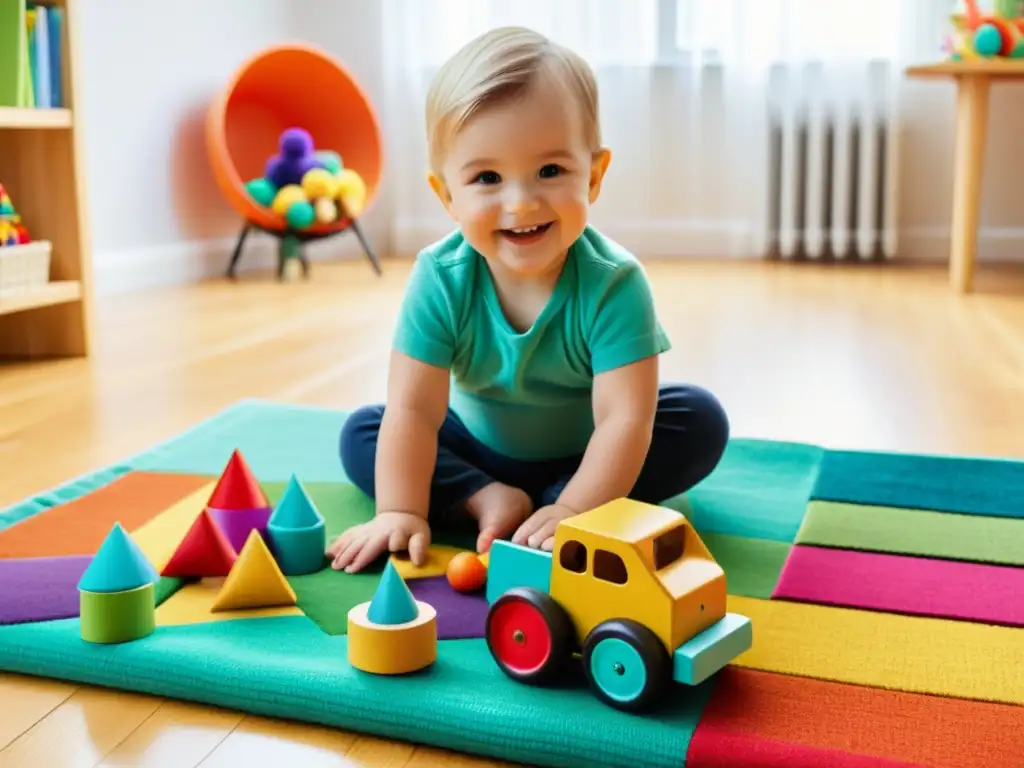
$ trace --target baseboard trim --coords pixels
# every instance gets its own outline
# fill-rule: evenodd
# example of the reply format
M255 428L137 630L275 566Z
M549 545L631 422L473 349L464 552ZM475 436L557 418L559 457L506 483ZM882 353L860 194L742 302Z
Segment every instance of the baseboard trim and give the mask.
M104 296L196 282L222 276L226 270L237 238L231 237L102 252L97 255L93 269L96 296ZM741 222L715 221L683 223L652 220L648 223L626 221L601 224L601 231L642 257L661 258L718 258L755 260L761 258L753 246L753 230ZM943 227L911 227L901 233L896 261L921 262L948 262L950 247L949 230ZM1024 263L1024 228L989 227L979 231L978 263ZM429 219L400 219L393 233L394 255L408 257L451 232L450 224ZM255 231L248 238L238 274L275 269L277 255L277 239ZM343 233L336 237L307 247L307 256L311 262L365 258L355 234Z
M237 238L229 238L181 242L97 253L93 270L96 295L100 297L198 282L222 276L226 273ZM237 271L238 275L275 269L277 264L278 240L261 232L251 232L247 239ZM354 233L346 232L306 247L306 255L310 262L362 258L366 258Z

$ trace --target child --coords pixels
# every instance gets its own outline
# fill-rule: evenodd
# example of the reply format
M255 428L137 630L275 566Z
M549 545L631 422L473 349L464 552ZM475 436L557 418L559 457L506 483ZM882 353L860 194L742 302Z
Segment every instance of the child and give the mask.
M611 153L601 145L595 77L582 58L526 28L500 28L471 41L440 69L428 93L426 112L432 187L459 229L417 255L398 320L390 362L386 404L360 408L346 422L340 439L341 461L352 482L377 501L375 519L347 530L327 548L334 568L357 572L386 552L407 551L414 564L423 564L432 533L429 522L466 514L478 521L477 551L486 552L496 537L550 550L558 521L624 495L655 504L689 489L712 471L725 449L729 423L713 395L693 386L659 386L658 356L671 347L657 319L646 275L636 258L588 225L588 209L598 198Z

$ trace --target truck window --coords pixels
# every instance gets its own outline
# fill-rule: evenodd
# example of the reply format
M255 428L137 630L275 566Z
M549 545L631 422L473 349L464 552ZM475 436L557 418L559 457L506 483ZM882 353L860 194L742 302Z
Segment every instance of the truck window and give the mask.
M678 560L684 552L685 538L685 525L680 525L660 535L654 542L653 553L655 570L659 570Z
M599 579L616 584L625 584L627 580L627 571L623 560L616 554L597 548L594 553L593 566L594 576Z
M560 548L559 558L560 566L564 569L576 573L584 573L586 570L587 556L587 548L581 543L574 540L567 540Z

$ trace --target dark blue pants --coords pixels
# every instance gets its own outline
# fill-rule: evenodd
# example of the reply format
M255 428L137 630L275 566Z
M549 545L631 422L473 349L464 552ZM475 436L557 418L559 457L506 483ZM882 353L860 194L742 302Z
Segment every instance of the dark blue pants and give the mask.
M723 408L712 394L696 386L666 385L661 388L651 444L641 473L629 497L639 501L660 503L691 488L710 474L720 460L728 440L729 424ZM495 481L524 490L538 507L554 503L581 463L582 455L547 461L521 461L498 454L475 439L450 410L439 431L437 460L431 488L430 517L445 517L478 490ZM377 438L384 410L384 405L370 405L356 410L346 421L340 436L340 451L342 464L351 482L373 499L375 495L375 457Z

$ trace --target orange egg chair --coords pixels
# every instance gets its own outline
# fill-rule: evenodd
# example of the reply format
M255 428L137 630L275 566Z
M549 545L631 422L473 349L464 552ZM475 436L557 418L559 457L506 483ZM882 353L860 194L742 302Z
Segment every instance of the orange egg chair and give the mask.
M370 100L353 76L336 58L313 46L293 43L263 49L242 64L207 113L206 141L211 171L226 200L244 221L227 273L233 278L246 237L254 227L282 239L279 277L283 271L285 242L300 243L335 235L351 228L357 236L374 270L380 275L380 264L355 217L344 215L329 224L315 223L301 230L290 227L284 217L257 203L246 191L246 182L263 176L267 161L278 152L280 135L290 127L304 128L312 137L316 150L333 150L341 156L344 166L358 172L366 185L366 197L360 216L369 210L377 196L383 168L383 148L378 120ZM308 274L308 263L299 252L304 274Z

